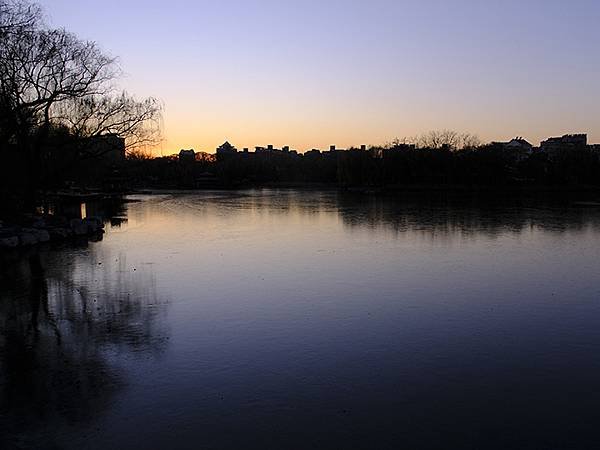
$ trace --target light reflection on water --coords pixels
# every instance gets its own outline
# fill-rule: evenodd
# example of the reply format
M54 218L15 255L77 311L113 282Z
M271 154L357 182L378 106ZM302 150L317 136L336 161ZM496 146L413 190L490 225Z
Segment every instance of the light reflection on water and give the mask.
M329 192L270 191L266 190L131 197L124 209L107 214L107 233L101 242L5 256L0 290L2 435L7 445L70 448L399 448L545 448L580 447L595 435L600 351L598 260L600 253L600 210L540 202L397 200L350 196Z

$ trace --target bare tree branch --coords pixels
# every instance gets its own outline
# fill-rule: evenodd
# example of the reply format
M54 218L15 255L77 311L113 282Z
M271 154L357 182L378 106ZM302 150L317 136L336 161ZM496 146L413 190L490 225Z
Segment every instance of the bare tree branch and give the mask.
M23 148L40 147L50 128L56 126L67 127L75 138L81 140L106 134L119 136L125 139L128 148L156 143L159 137L161 106L156 99L150 98L139 101L126 93L118 93L116 82L121 73L115 59L102 52L96 43L79 39L74 35L62 29L48 29L43 25L40 7L23 0L0 0L0 111L5 118L0 123L0 138L20 141ZM36 131L36 145L24 142Z

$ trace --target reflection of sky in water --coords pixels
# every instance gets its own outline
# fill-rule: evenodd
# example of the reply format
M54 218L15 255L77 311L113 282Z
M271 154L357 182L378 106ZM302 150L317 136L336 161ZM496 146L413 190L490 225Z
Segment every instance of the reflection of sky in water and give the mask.
M97 391L105 403L86 405L87 420L66 426L64 415L56 412L54 440L67 448L82 445L135 447L142 437L147 446L188 448L211 447L396 447L400 443L427 445L442 441L462 447L503 447L569 443L565 428L577 431L578 440L593 432L593 406L599 400L594 380L600 375L597 278L600 235L600 215L593 209L545 205L465 204L349 197L330 192L261 191L131 198L144 201L126 203L126 220L108 228L103 241L83 248L42 252L41 260L46 272L49 312L64 340L58 346L50 323L37 346L48 352L44 358L56 372L64 369L54 357L59 347L78 363L74 379L85 373L102 373ZM3 294L3 314L7 317L16 297L9 290ZM26 280L29 271L26 259L16 278Z

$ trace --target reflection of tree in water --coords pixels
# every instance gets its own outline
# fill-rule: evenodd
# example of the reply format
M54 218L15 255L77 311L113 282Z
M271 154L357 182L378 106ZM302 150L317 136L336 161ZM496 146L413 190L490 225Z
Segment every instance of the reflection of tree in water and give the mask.
M28 255L3 257L0 293L0 447L29 447L35 442L51 440L57 424L75 424L96 416L106 409L113 396L125 381L111 360L111 355L127 352L160 353L166 343L167 331L161 316L165 312L164 303L158 301L152 272L145 270L131 271L121 270L118 258L83 250L58 252L32 252Z
M478 199L470 196L453 198L434 196L406 196L402 198L373 197L339 196L340 214L345 224L352 227L374 228L383 227L397 232L422 231L431 237L440 236L480 234L495 236L507 231L518 233L530 228L537 228L549 231L580 231L588 227L600 229L600 209L579 207L570 203L544 201L539 199L482 198Z
M536 228L551 232L580 231L587 227L600 228L600 208L579 206L570 199L562 199L556 194L550 194L548 198L537 196L490 194L478 195L471 193L453 194L429 192L384 196L363 195L333 191L305 191L272 189L259 191L221 192L175 196L162 198L161 206L178 214L187 213L209 217L246 217L249 210L258 215L288 215L293 214L309 217L324 213L339 214L345 224L353 228L383 228L397 232L422 232L430 237L481 234L493 237L508 231L518 233L530 228Z

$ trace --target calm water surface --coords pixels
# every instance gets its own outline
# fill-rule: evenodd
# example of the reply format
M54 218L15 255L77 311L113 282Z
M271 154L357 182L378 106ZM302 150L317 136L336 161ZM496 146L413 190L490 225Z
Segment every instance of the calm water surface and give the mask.
M456 448L595 448L600 424L600 208L586 206L460 202L393 200L348 196L330 192L262 191L139 196L108 214L107 232L101 242L40 249L1 257L0 296L0 448L96 449L347 448L381 449Z

